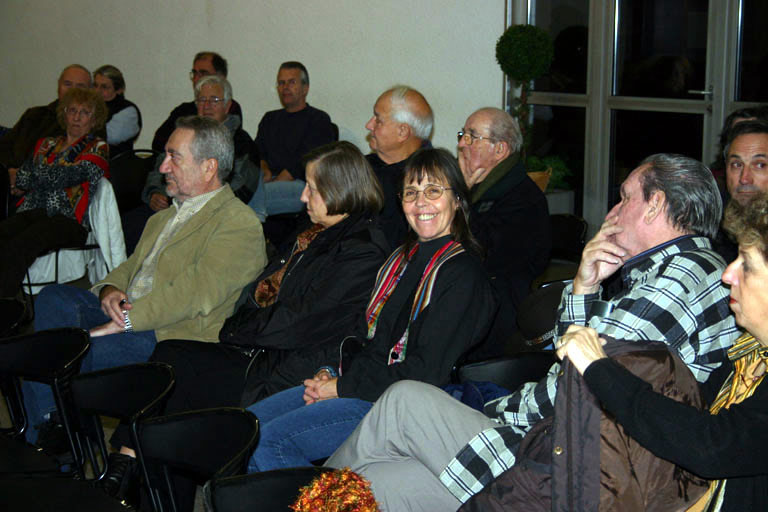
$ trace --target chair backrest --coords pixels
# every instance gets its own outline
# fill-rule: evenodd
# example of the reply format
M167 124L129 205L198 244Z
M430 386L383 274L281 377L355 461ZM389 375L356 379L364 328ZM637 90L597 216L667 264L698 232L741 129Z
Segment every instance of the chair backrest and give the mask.
M175 381L174 369L165 363L150 362L123 366L77 375L72 382L72 392L74 402L79 411L88 414L95 414L112 417L125 421L131 421L137 416L143 416L157 407L173 388Z
M168 470L173 469L197 476L201 483L215 477L222 477L244 472L246 462L258 438L258 421L252 413L240 408L225 407L186 412L148 419L139 424L137 455L147 477L155 472L146 470L148 465L161 465L165 478L164 484L148 477L149 489L154 501L170 502L175 511L175 497Z
M0 298L0 338L8 337L15 334L26 312L25 304L15 299L5 298Z
M90 345L90 339L87 331L77 328L58 328L7 338L0 340L0 374L8 375L51 384L57 378L71 377L79 371L80 362L85 355Z
M110 178L116 195L119 211L123 213L136 207L141 204L141 195L148 173L153 169L158 152L151 149L134 149L123 152L111 159L110 164Z
M158 413L175 384L174 369L169 365L157 362L149 362L118 367L78 375L74 377L71 387L73 403L85 428L79 430L79 444L90 459L95 477L100 480L107 472L108 451L105 443L100 416L116 418L128 424L133 445L137 446L137 421ZM95 444L101 459L96 457L93 448Z
M84 477L84 457L78 446L75 417L71 396L71 380L79 371L81 362L90 347L90 339L87 331L76 328L61 328L41 331L35 333L7 338L0 340L0 378L12 384L4 386L4 390L14 394L12 401L18 404L23 404L19 382L19 378L51 384L57 410L65 429L73 456L75 467L81 478ZM17 414L15 429L18 434L23 434L28 425L25 409L21 406L13 413Z
M262 511L277 512L288 511L290 506L296 501L301 488L311 483L314 478L326 472L333 472L335 468L310 466L306 467L291 468L213 479L205 484L203 492L205 505L208 512L257 512Z
M552 238L551 258L556 259L560 259L578 263L580 261L582 252L586 243L586 236L588 225L585 219L571 214L552 214L550 218Z
M538 381L546 375L548 370L556 360L554 353L550 351L534 352L521 353L514 356L497 358L465 365L459 368L458 373L459 381L463 383L469 381L481 382L485 381L494 383L513 392L525 383Z

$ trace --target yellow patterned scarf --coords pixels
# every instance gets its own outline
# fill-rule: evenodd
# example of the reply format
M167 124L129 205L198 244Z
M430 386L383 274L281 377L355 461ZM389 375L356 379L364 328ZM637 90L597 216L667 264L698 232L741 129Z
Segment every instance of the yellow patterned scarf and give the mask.
M759 385L764 379L768 362L768 348L764 347L750 333L744 333L728 351L728 359L733 361L734 369L730 376L726 380L710 408L710 413L715 416L720 410L729 408L733 404L737 404L752 396ZM724 498L727 479L712 481L708 490L698 501L689 508L687 512L714 512L719 511Z

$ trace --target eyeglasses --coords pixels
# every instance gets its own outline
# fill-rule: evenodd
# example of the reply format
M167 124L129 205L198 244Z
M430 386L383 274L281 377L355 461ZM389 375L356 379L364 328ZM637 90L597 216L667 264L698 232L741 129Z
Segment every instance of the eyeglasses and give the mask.
M460 142L463 140L466 145L471 145L476 140L487 140L492 143L494 143L493 139L490 137L477 136L467 131L461 130L457 132L457 141Z
M422 192L427 200L437 200L442 196L445 190L452 190L452 188L434 184L431 184L426 186L423 190L413 187L406 187L403 192L399 195L402 201L408 203L416 201L420 192Z
M281 80L277 81L276 86L278 88L284 87L287 86L295 86L295 85L300 82L294 78L290 78L292 79L285 80Z
M189 76L190 80L194 80L196 76L197 77L201 77L200 78L212 75L213 73L207 70L197 70L193 69L189 72Z
M217 105L225 101L223 98L221 98L213 96L214 97L199 97L195 99L195 103L199 105L204 105L202 104L208 103L213 105Z
M66 114L74 117L79 115L80 117L89 118L93 115L93 111L83 109L79 109L76 107L68 107L64 109Z

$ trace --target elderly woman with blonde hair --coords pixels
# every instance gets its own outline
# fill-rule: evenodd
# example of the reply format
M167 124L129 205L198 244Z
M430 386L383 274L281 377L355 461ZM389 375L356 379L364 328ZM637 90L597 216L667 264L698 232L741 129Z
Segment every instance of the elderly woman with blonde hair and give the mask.
M85 243L89 229L88 202L95 192L99 181L108 171L108 145L93 133L103 128L107 115L107 108L102 98L96 91L74 88L66 92L59 102L57 109L57 118L66 135L39 139L33 154L18 170L9 173L11 193L18 198L16 214L0 224L0 296L6 297L15 295L29 265L40 255L54 248Z

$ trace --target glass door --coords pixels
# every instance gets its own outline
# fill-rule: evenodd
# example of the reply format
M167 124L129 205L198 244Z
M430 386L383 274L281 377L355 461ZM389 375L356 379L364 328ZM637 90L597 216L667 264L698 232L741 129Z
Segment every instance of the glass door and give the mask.
M620 183L642 158L657 152L682 153L709 164L715 160L722 123L731 111L768 101L768 75L762 71L768 63L768 32L761 28L768 15L768 2L755 0L530 0L525 2L507 1L507 23L532 23L550 32L555 44L555 61L549 74L535 82L530 98L534 136L533 154L564 154L575 173L570 179L578 196L574 211L588 220L591 234L598 229L607 210L615 203Z

